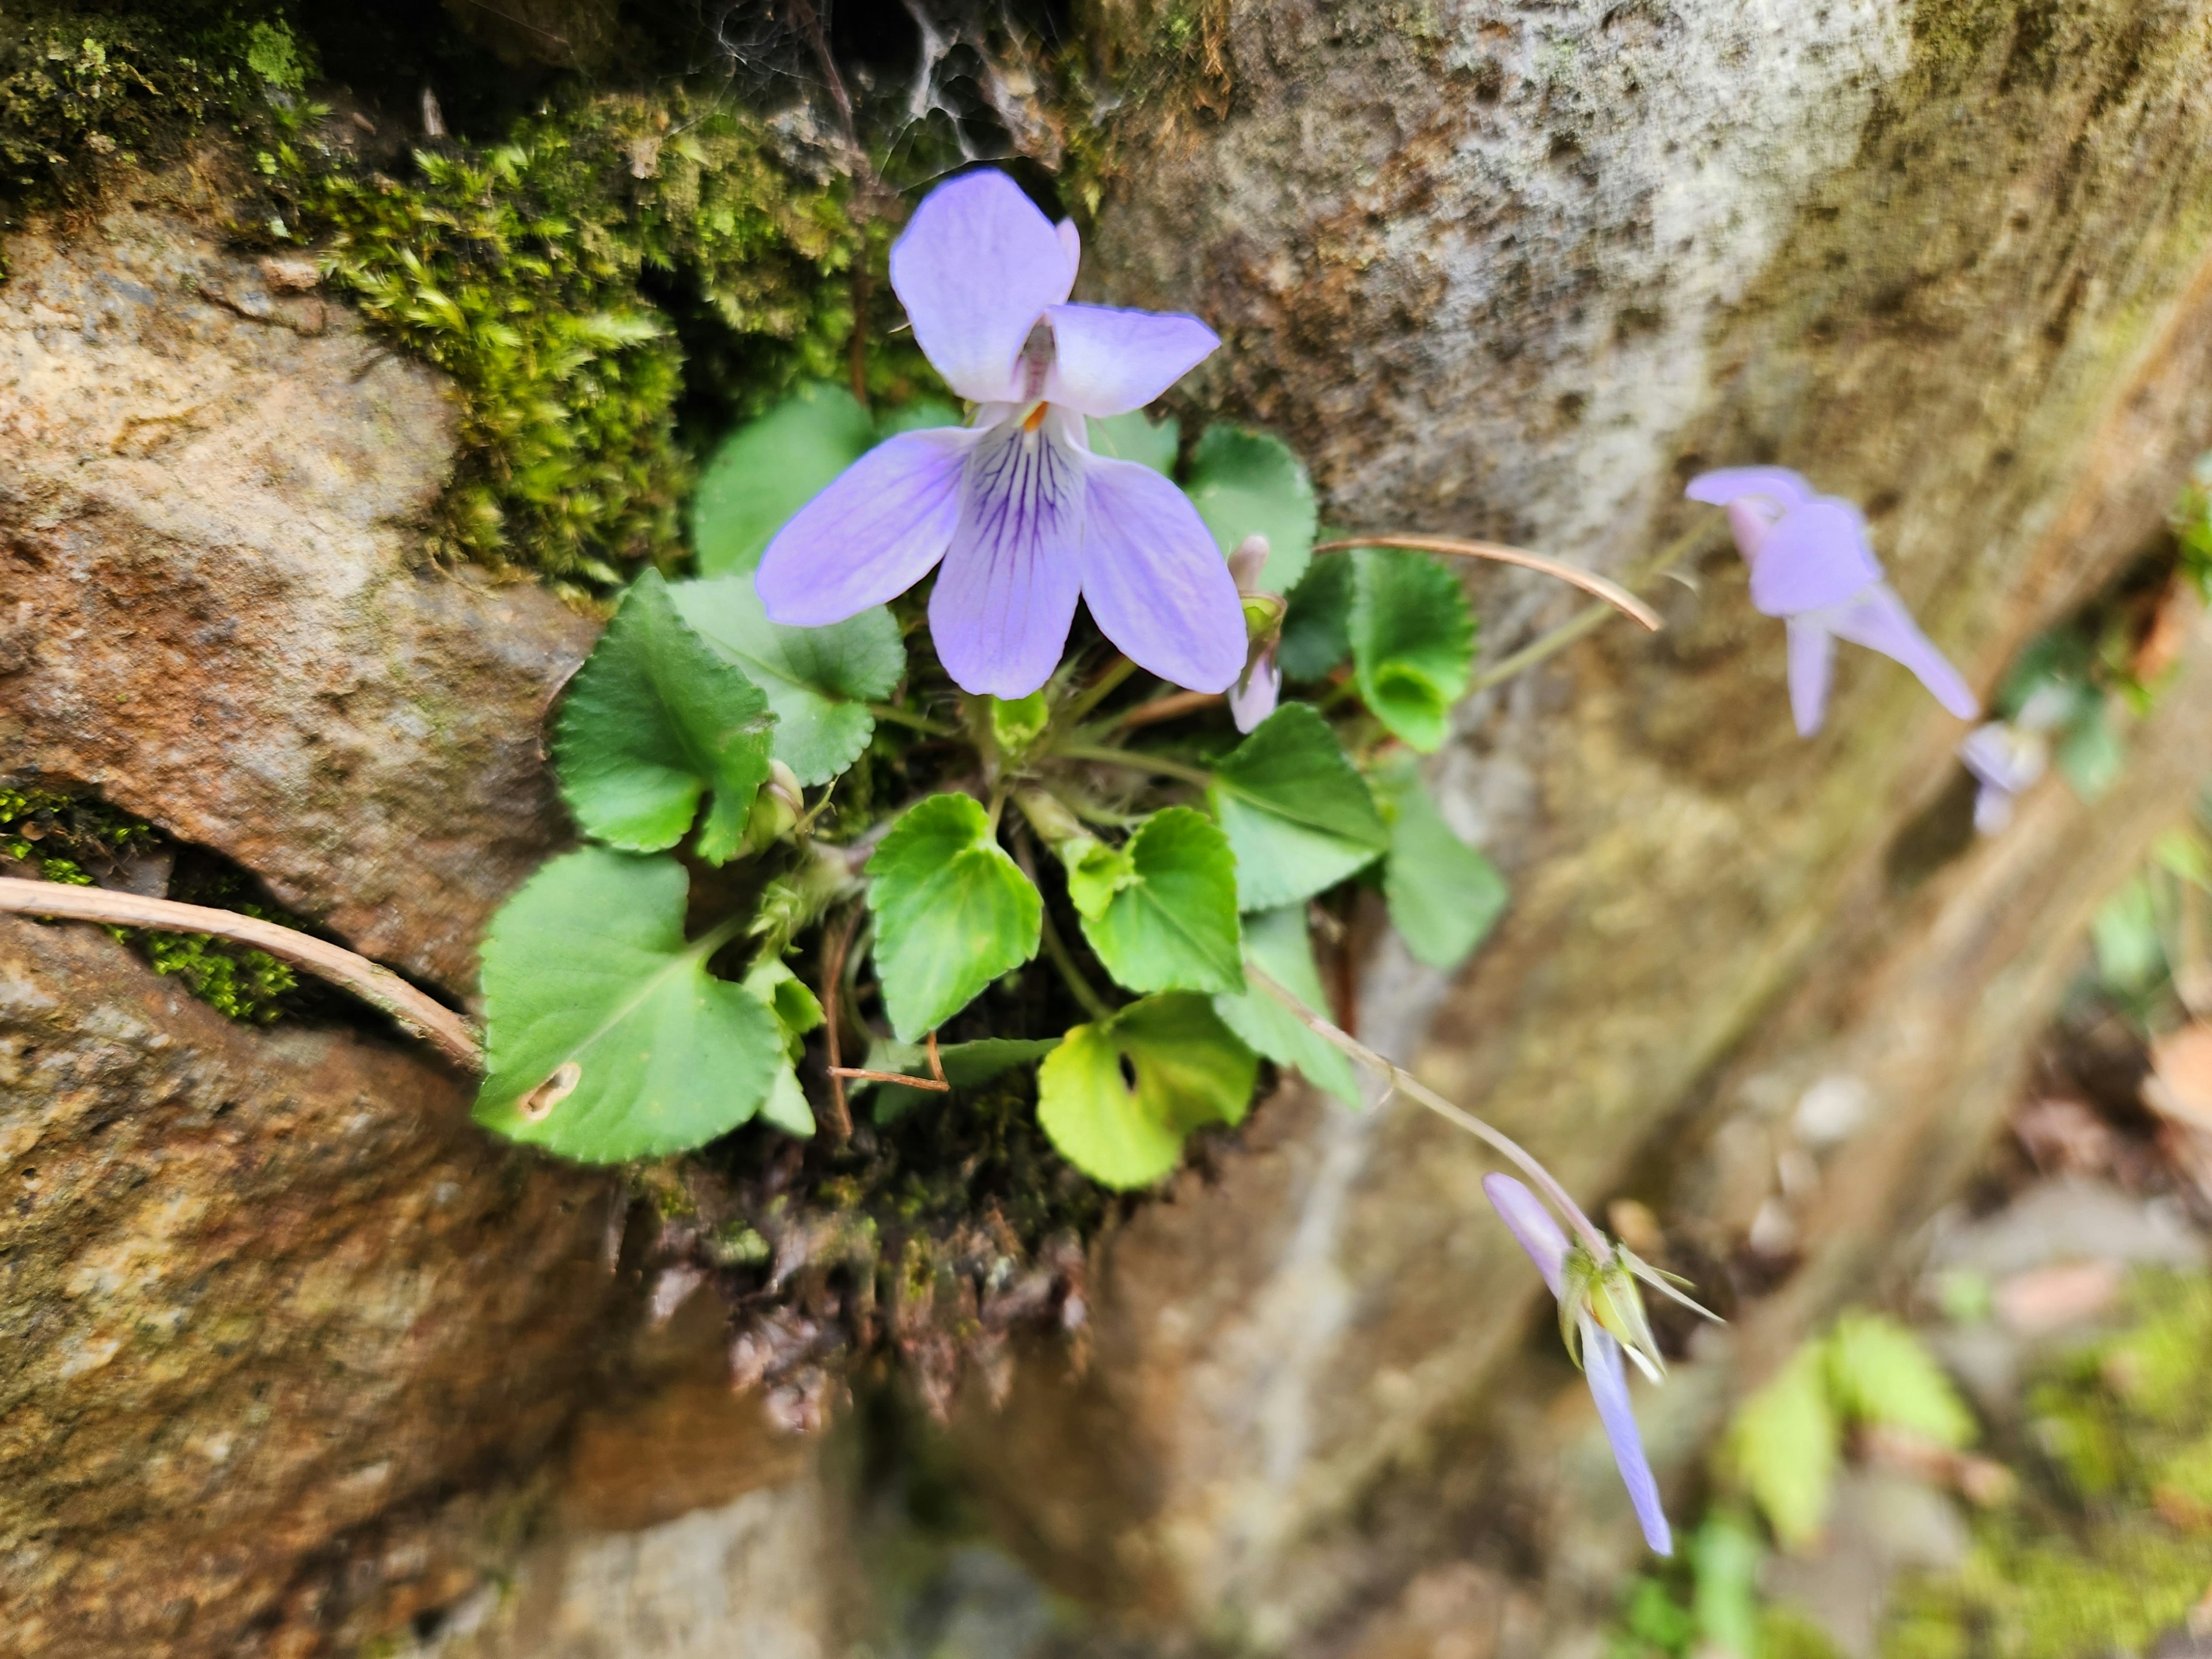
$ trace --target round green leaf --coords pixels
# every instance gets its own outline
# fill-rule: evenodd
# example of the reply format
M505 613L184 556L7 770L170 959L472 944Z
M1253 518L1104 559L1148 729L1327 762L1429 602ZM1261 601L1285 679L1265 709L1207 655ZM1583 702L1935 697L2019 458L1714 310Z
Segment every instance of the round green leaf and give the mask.
M1410 760L1379 770L1371 781L1389 828L1390 845L1383 872L1383 889L1390 915L1414 957L1432 967L1449 972L1465 961L1502 915L1510 894L1504 878L1484 853L1460 840L1442 817Z
M1087 422L1088 441L1094 454L1136 462L1166 475L1171 471L1179 445L1179 423L1170 416L1154 424L1139 410L1109 417L1090 417Z
M1225 555L1254 533L1267 536L1271 551L1260 583L1271 592L1286 593L1299 581L1310 562L1319 522L1314 490L1303 462L1277 437L1231 426L1216 425L1206 429L1195 447L1185 489Z
M1348 621L1352 601L1352 560L1340 554L1316 559L1290 593L1277 653L1278 665L1287 680L1316 681L1327 678L1346 659L1351 650Z
M703 794L714 798L696 846L702 857L720 863L739 849L753 798L768 775L773 716L767 698L730 658L709 644L681 617L661 576L649 570L634 584L565 697L552 748L562 798L586 835L629 851L655 851L673 846L690 827Z
M1042 904L1035 887L998 844L981 805L963 793L927 796L899 818L868 861L869 903L876 920L874 959L895 1033L901 1041L917 1042L963 1008L993 980L1030 960L1038 949Z
M1429 555L1400 550L1359 549L1350 554L1353 574L1349 636L1358 689L1369 708L1392 732L1417 750L1432 753L1448 735L1449 710L1467 690L1471 678L1476 623L1462 587L1451 570Z
M1279 1065L1297 1069L1310 1083L1355 1108L1362 1104L1357 1079L1348 1058L1312 1031L1273 997L1254 987L1237 994L1215 995L1212 1006L1224 1023L1247 1045ZM1304 905L1291 905L1243 917L1243 950L1248 959L1316 1012L1328 1006L1315 960Z
M544 865L494 917L484 946L482 975L488 1030L488 1073L475 1106L476 1121L498 1133L583 1163L609 1163L671 1153L703 1144L750 1118L762 1104L784 1059L782 1035L770 1011L745 988L711 976L705 965L721 936L687 942L683 929L689 879L678 862L587 847Z
M1149 1185L1176 1167L1187 1134L1206 1122L1239 1123L1249 1108L1257 1073L1257 1060L1217 1018L1205 999L1185 993L1146 998L1121 1011L1112 1020L1073 1027L1039 1069L1039 1121L1056 1147L1079 1170L1103 1185L1126 1190Z
M1235 857L1221 829L1191 807L1170 807L1147 818L1121 850L1127 871L1094 915L1078 902L1084 934L1116 982L1135 992L1183 990L1231 992L1243 988Z
M877 434L867 414L850 392L833 385L812 384L799 386L785 401L726 437L703 468L691 508L692 540L700 574L709 576L752 570L770 539L797 511L874 444Z
M906 672L906 657L897 623L885 607L873 607L841 623L817 628L789 627L769 621L748 574L675 584L670 591L680 615L700 635L726 655L764 695L776 721L770 740L773 757L788 765L803 785L822 784L847 769L866 747L875 725L866 704L890 696Z
M1347 759L1328 725L1309 704L1285 703L1216 766L1210 797L1213 811L1235 854L1240 908L1248 910L1271 908L1307 898L1369 865L1389 847L1389 835L1366 785Z

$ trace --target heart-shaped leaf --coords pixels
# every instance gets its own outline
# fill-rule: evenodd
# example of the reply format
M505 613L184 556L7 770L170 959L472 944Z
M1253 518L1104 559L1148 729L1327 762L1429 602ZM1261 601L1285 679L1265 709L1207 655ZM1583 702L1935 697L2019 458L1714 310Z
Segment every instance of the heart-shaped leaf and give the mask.
M1095 454L1139 463L1164 474L1170 473L1179 447L1179 424L1171 416L1154 423L1139 410L1109 417L1089 417L1087 423L1088 445Z
M1271 908L1304 899L1363 868L1387 849L1389 837L1366 785L1344 753L1329 726L1309 704L1292 702L1280 708L1216 766L1210 801L1236 856L1240 908L1249 910Z
M670 591L679 613L699 635L726 654L763 692L777 722L771 736L773 757L790 767L802 785L823 784L850 766L867 745L875 724L866 704L889 696L906 672L906 654L896 623L887 609L874 606L842 623L813 629L786 626L769 621L748 574L675 585Z
M689 878L677 861L586 847L544 866L495 916L484 945L482 977L488 1024L489 1072L475 1106L476 1121L499 1133L583 1163L610 1163L672 1153L702 1145L750 1118L761 1107L784 1060L783 1036L768 1006L746 988L710 975L705 963L731 929L691 943L683 933Z
M739 850L753 798L768 775L773 716L765 696L735 663L696 632L680 616L661 577L648 570L632 586L565 697L553 747L562 796L586 835L629 851L656 851L673 846L690 827L703 794L714 797L696 845L701 857L720 863Z
M1303 461L1277 437L1226 425L1214 425L1201 434L1194 452L1185 489L1225 556L1252 534L1266 536L1270 551L1259 585L1267 592L1287 594L1306 571L1317 532L1318 516L1314 491Z
M1254 986L1237 994L1218 994L1212 1000L1216 1013L1243 1042L1278 1065L1295 1068L1310 1083L1356 1108L1361 1103L1356 1075L1347 1057L1313 1032L1272 996ZM1315 960L1304 905L1291 905L1243 917L1243 948L1247 958L1316 1012L1325 1012L1328 1006Z
M1348 556L1330 555L1314 561L1290 593L1276 657L1283 676L1293 681L1317 681L1331 674L1350 654L1349 617L1352 603L1352 563Z
M1071 869L1070 884L1085 937L1115 981L1132 992L1189 990L1231 992L1242 988L1236 860L1221 830L1198 811L1172 806L1146 819L1117 856L1127 870L1117 869L1110 884L1087 878L1080 860Z
M1206 1122L1239 1123L1249 1109L1257 1072L1257 1060L1218 1018L1204 997L1178 993L1144 999L1121 1010L1111 1020L1075 1026L1039 1068L1039 1121L1060 1153L1090 1177L1109 1187L1127 1189L1147 1186L1176 1167L1187 1134Z
M1408 760L1378 771L1371 781L1390 828L1390 849L1383 869L1383 888L1390 915L1415 958L1446 972L1458 968L1486 936L1505 909L1510 893L1504 878L1482 851L1462 841L1445 823L1421 781L1417 768Z
M1467 690L1471 677L1475 637L1475 617L1453 571L1429 555L1399 550L1361 549L1351 553L1353 574L1349 635L1358 686L1370 710L1395 734L1419 751L1434 752L1445 740L1450 708Z
M691 508L692 540L700 573L707 576L751 572L776 532L801 507L875 443L878 436L866 412L850 392L835 386L813 384L799 386L786 400L726 437L703 467Z
M968 795L930 795L903 814L868 860L869 903L876 922L874 959L895 1034L902 1041L917 1042L971 1001L991 981L1031 959L1038 947L1042 906L1037 890L997 842L982 806Z

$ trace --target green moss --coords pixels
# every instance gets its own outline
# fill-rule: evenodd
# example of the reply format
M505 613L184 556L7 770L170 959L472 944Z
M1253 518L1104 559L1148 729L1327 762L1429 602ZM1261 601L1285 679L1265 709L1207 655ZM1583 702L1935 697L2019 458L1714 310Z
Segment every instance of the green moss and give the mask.
M460 395L462 459L448 498L441 551L538 570L576 590L611 586L639 562L671 563L681 552L678 507L691 480L691 462L678 434L679 402L706 404L726 416L751 412L802 377L842 378L855 323L854 272L882 260L888 234L860 225L842 177L806 178L779 157L749 119L724 106L696 107L679 93L663 101L610 96L519 122L504 143L480 151L419 151L405 182L363 168L307 113L281 118L258 161L272 197L270 234L317 249L326 275L382 331L453 376ZM911 347L870 361L878 389L891 390L914 374Z
M96 885L99 875L120 874L138 859L172 857L168 842L155 828L101 802L48 789L0 787L0 852L42 879L76 885ZM158 974L179 976L192 994L234 1020L266 1024L290 1012L302 987L293 968L264 952L207 935L111 927L109 933L138 949ZM243 878L204 856L180 865L169 886L171 897L299 927L300 920L251 900Z

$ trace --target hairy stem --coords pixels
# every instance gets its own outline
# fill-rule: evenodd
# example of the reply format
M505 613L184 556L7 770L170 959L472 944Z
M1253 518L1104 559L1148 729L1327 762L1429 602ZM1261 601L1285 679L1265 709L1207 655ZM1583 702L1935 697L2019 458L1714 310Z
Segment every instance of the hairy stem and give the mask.
M1314 554L1370 547L1389 547L1486 560L1529 568L1562 580L1594 595L1654 632L1662 625L1657 613L1620 586L1598 575L1532 551L1503 544L1452 538L1420 535L1388 535L1330 541L1315 545Z
M1243 968L1248 979L1281 1005L1312 1032L1431 1111L1478 1137L1518 1168L1544 1194L1585 1242L1601 1263L1612 1260L1612 1243L1594 1224L1556 1179L1528 1152L1500 1131L1452 1103L1404 1070L1309 1008L1291 992L1247 958Z
M484 1067L479 1036L467 1020L433 1000L393 972L354 952L273 922L228 911L99 888L80 887L16 878L0 878L0 911L182 933L204 933L244 944L313 972L388 1014L411 1033L428 1041L459 1066L480 1073Z
M1048 744L1054 732L1072 728L1137 671L1137 664L1125 656L1119 657L1097 678L1057 712L1044 738Z
M958 729L890 704L871 702L864 705L875 719L902 726L930 736L947 738L959 736Z

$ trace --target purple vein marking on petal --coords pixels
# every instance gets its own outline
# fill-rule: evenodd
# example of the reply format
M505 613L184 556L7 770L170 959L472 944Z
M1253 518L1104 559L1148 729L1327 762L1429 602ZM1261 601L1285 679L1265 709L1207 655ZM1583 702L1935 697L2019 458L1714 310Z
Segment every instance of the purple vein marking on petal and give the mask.
M1786 620L1789 691L1795 725L1801 738L1815 736L1823 725L1832 673L1833 637L1818 617L1792 617Z
M1686 498L1722 507L1738 497L1756 495L1773 498L1784 508L1813 500L1817 493L1802 474L1778 466L1751 466L1718 469L1704 473L1691 479L1685 490Z
M1219 345L1218 337L1203 323L1190 316L1082 305L1056 305L1046 313L1054 331L1054 358L1042 395L1051 402L1101 419L1139 409L1162 394Z
M1960 719L1974 720L1980 713L1979 702L1961 676L1920 629L1901 598L1885 582L1877 582L1822 613L1826 627L1838 637L1881 653L1911 670L1944 708Z
M1790 508L1760 541L1752 564L1750 587L1753 606L1767 616L1785 617L1839 603L1881 577L1881 568L1869 544L1865 522L1854 506L1835 498L1825 497Z
M1171 683L1198 691L1224 691L1238 680L1248 657L1248 635L1241 599L1229 567L1194 506L1172 482L1141 464L1093 456L1085 460L1089 498L1082 552L1083 595L1102 632L1139 665Z
M969 428L940 427L898 435L869 451L800 509L770 541L755 575L756 587L770 620L793 626L820 626L839 622L905 592L939 560L951 540L958 513L960 478L969 453L984 434Z
M992 168L962 174L939 186L923 200L890 252L890 278L924 353L957 393L978 403L1012 398L1017 357L1042 312L1067 298L1074 274L1061 234L1006 174Z
M1561 1291L1563 1262L1569 1245L1565 1235L1551 1212L1525 1184L1504 1174L1495 1173L1486 1176L1481 1182L1486 1194L1518 1243L1534 1262L1555 1298Z
M946 672L966 690L1006 698L1023 697L1042 685L1058 663L1080 589L1086 457L1066 439L1060 424L1049 420L1035 431L1011 422L990 431L978 445L960 491L959 519L928 609L933 635Z
M1634 1417L1619 1343L1586 1316L1580 1322L1585 1376L1625 1486L1627 1490L1647 1544L1656 1554L1672 1555L1671 1532Z

